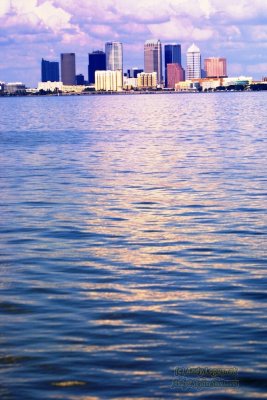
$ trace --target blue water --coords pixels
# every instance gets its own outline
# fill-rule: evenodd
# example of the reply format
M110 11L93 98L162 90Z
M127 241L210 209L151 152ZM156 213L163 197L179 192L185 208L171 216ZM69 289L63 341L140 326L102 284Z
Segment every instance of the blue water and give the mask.
M230 93L117 96L0 98L1 229L0 300L1 317L0 344L0 399L207 399L262 399L267 397L266 379L267 323L266 310L267 266L266 243L267 228L266 207L267 182L266 175L266 130L267 122L266 97L264 93ZM192 388L188 386L189 374L175 374L175 367L219 370L216 382L231 379L239 382L237 387ZM214 382L214 378L195 375L193 381ZM228 373L230 368L236 368L235 376ZM185 379L185 387L180 386L181 379Z

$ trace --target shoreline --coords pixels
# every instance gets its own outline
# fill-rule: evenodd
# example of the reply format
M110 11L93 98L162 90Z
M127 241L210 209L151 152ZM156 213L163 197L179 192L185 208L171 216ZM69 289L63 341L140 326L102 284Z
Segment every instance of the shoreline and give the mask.
M55 97L78 96L109 96L114 95L118 96L131 95L167 95L196 94L203 94L226 93L251 93L264 92L267 90L236 90L230 89L232 90L205 91L126 91L118 92L114 91L110 92L86 92L76 93L72 92L68 93L48 93L42 94L34 93L12 94L0 94L0 98L21 97Z

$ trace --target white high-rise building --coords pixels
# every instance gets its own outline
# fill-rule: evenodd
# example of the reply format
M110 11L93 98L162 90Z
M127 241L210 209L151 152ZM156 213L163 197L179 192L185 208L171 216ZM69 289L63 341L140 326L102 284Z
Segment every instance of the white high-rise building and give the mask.
M162 49L160 40L148 40L145 42L144 49L144 72L147 73L151 73L156 72L157 74L157 83L160 84L162 83Z
M188 48L187 53L187 59L186 76L186 80L202 78L201 77L201 56L200 49L194 44L193 44Z
M120 42L108 42L105 44L106 62L106 70L116 71L117 70L123 70L123 50L122 43Z
M95 71L95 90L98 91L121 91L123 87L123 79L122 72L121 70L117 70L115 71Z

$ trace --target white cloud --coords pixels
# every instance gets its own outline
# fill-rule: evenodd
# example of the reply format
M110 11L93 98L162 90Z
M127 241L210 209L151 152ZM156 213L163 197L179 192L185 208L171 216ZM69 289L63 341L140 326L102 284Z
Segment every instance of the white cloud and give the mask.
M5 15L10 9L10 1L8 0L1 0L0 3L0 17Z
M13 33L16 33L17 26L21 27L24 26L27 31L31 28L36 28L39 32L40 26L50 29L54 32L58 32L62 29L67 29L73 27L70 23L71 15L64 10L53 5L53 0L42 1L32 0L9 0L11 1L1 0L0 9L1 27L8 27L10 33L13 26Z
M11 8L13 12L15 12L20 15L23 14L27 14L33 12L34 9L37 5L37 0L26 0L28 1L22 0L11 0Z
M250 1L246 0L232 1L226 1L222 2L221 0L210 0L214 8L215 12L219 12L223 14L228 20L243 21L247 21L259 17L267 16L267 2L264 0L256 0Z
M44 24L55 31L59 31L61 29L65 29L71 27L70 21L71 15L62 9L54 7L51 2L52 1L46 1L38 7L35 8L35 12L38 17L42 20Z
M77 31L84 32L85 36L100 37L107 41L108 36L127 38L129 34L128 24L132 26L132 31L129 39L135 41L135 31L139 35L151 32L152 36L168 40L189 40L203 41L214 38L218 40L234 40L241 35L240 29L237 25L246 23L251 19L262 19L267 16L267 0L254 0L253 3L247 0L232 1L210 0L121 0L80 0L76 2L72 0L11 0L13 16L7 17L8 22L4 21L9 27L17 25L26 24L40 29L40 25L56 33L66 29L72 30L75 37ZM9 0L0 0L0 17L9 11ZM265 35L257 34L260 40L265 40Z

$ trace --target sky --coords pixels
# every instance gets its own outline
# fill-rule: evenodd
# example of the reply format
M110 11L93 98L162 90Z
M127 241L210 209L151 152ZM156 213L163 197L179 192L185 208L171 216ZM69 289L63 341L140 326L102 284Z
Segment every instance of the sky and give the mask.
M144 67L143 52L144 42L149 39L160 39L163 44L172 43L180 43L182 47L182 65L186 67L186 50L193 42L200 48L202 60L207 57L227 57L228 76L237 76L244 75L259 79L267 75L267 0L70 0L0 0L0 81L11 82L24 82L27 86L36 87L40 77L40 66L42 58L53 61L59 61L61 52L76 52L76 72L84 74L87 80L88 53L94 50L104 50L105 41L119 41L123 42L124 60L124 70L131 67Z

